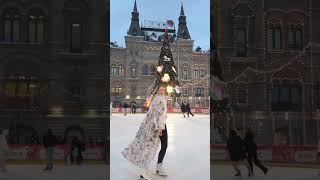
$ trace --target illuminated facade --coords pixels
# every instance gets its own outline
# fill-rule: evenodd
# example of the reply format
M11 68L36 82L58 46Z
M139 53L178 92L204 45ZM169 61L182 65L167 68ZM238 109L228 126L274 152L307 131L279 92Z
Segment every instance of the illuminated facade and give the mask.
M39 141L47 128L52 128L54 133L61 138L73 136L78 136L85 141L94 140L105 141L106 123L106 117L105 108L107 107L106 94L107 59L108 59L105 46L107 29L106 5L105 1L66 0L34 1L0 1L0 25L4 28L0 28L0 116L1 120L0 128L10 129L9 143L31 143L32 139Z
M140 27L139 20L139 13L135 2L133 11L131 24L125 39L126 48L115 47L111 46L111 64L110 66L111 82L110 86L111 90L111 100L114 106L120 106L126 102L129 104L135 102L141 108L145 101L147 88L152 85L155 78L152 73L156 68L160 53L160 49L162 45L160 41L161 37L164 33L164 27L166 27L166 23L150 21L145 21ZM178 30L176 31L174 27L169 27L169 34L172 41L171 48L172 48L175 64L178 68L178 77L181 83L182 91L182 100L190 103L192 107L198 107L209 108L209 59L210 57L209 52L195 52L193 49L193 43L186 24L186 17L182 6L179 19Z

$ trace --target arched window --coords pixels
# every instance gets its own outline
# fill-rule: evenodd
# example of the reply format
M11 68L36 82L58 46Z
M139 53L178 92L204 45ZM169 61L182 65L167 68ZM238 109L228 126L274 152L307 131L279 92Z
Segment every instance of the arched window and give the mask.
M183 68L183 79L186 80L188 79L188 65L184 65Z
M290 49L295 50L302 50L303 48L303 27L299 25L291 25L289 29L289 45Z
M150 67L150 74L154 73L156 71L156 67L153 63Z
M236 56L242 56L240 57L246 56L247 52L247 40L246 29L244 28L237 28L235 31L235 40L236 52Z
M271 25L269 25L268 36L268 46L270 50L277 50L282 49L282 42L281 44L282 36L282 31L280 25L269 24Z
M148 65L144 64L143 67L143 75L148 75L149 73L149 69Z
M114 63L111 67L111 75L117 75L117 67Z
M7 108L26 107L26 108L32 106L39 106L39 92L40 84L37 77L28 77L24 76L20 75L22 76L11 76L6 79L4 85L4 91L7 97L8 97L8 101L6 104Z
M28 17L28 42L31 43L41 43L44 41L45 37L44 38L45 28L45 16L39 11L33 11Z
M237 102L240 104L247 104L247 98L248 94L247 87L244 85L240 85L237 90Z
M302 93L302 89L301 85L298 81L292 82L288 81L284 81L280 82L275 81L273 82L272 93L272 100L271 104L272 106L272 110L279 111L301 111L302 103L301 97Z
M201 67L200 73L200 77L205 77L206 75L206 68L205 67Z
M200 73L199 68L198 66L194 66L194 78L199 78L200 77Z
M3 41L8 42L19 42L20 40L20 31L21 17L19 13L16 10L12 9L11 9L4 14L3 21L3 31L4 29L3 37Z
M124 66L123 65L119 65L118 68L118 74L122 76L123 74L124 76Z
M195 97L204 97L204 88L202 87L199 87L195 88Z
M81 24L77 23L73 23L72 25L71 23L71 51L74 52L80 52L81 50Z
M123 90L121 86L117 83L115 83L112 87L111 91L113 96L119 96L122 92Z
M132 76L130 77L135 78L136 78L136 68L134 67L132 67Z

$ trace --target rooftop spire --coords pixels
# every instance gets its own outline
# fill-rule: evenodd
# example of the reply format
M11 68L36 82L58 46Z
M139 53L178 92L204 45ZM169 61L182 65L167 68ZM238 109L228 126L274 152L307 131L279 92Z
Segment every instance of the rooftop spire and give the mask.
M178 29L177 38L187 39L191 39L188 29L186 21L186 17L185 15L182 0L181 3L181 10L180 14L179 21Z
M136 0L135 0L133 12L138 12L137 7Z
M138 36L142 35L142 33L139 23L139 13L137 9L137 5L136 0L135 0L134 5L133 12L131 13L132 15L130 27L127 33L129 35Z
M181 0L181 9L180 16L185 16L183 5L183 2Z

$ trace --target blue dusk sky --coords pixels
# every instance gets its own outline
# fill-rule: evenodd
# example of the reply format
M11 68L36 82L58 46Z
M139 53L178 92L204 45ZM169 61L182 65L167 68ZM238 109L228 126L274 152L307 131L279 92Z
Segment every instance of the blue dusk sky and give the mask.
M210 46L210 0L183 0L184 11L187 18L187 24L191 38L194 40L194 48L200 46L204 50L209 50ZM180 14L181 4L181 0L137 0L137 6L139 14L140 26L145 20L154 21L158 21L165 22L169 19L175 21L176 32L178 29L178 19ZM111 30L110 39L111 42L117 42L120 47L125 47L124 35L127 35L127 30L129 29L131 20L131 13L133 10L134 4L134 0L111 0L110 3L110 32Z

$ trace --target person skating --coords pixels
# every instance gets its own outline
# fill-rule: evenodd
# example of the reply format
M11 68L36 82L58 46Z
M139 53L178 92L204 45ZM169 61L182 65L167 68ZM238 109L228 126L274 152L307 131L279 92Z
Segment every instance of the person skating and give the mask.
M132 111L132 114L136 114L136 111L137 107L135 103L132 103L131 107Z
M241 171L238 166L242 161L245 157L244 144L244 142L235 130L231 130L229 135L229 139L227 141L227 147L229 152L230 160L232 161L232 165L236 172L235 176L241 176ZM248 170L249 168L247 164Z
M168 140L166 124L167 112L167 104L165 94L165 88L160 86L157 91L156 95L152 99L150 108L138 131L136 135L134 140L122 151L122 155L128 160L140 168L142 171L139 178L150 180L149 172L148 168L151 161L153 160L160 143L161 143L161 149L158 155L158 162L156 168L156 173L162 176L166 176L167 175L164 170L162 164L166 152Z
M257 149L257 145L254 139L254 135L253 132L249 131L247 131L245 136L244 141L246 149L247 155L247 160L249 164L249 176L253 176L254 175L253 166L253 160L257 167L259 167L266 175L268 172L268 168L267 168L262 164L258 158Z
M6 135L3 130L0 130L0 171L3 172L7 172L6 163L9 151L9 149L6 138Z
M127 114L127 111L128 107L129 107L127 103L125 102L123 106L124 110L124 116L128 115Z
M185 104L182 102L181 107L181 111L183 115L184 119L185 118L186 108Z
M189 117L190 113L193 117L194 115L191 111L190 104L188 103L187 102L186 109L188 117Z
M44 136L43 139L43 145L45 149L46 161L46 168L43 170L52 170L53 168L53 159L54 149L57 143L56 136L54 136L51 129L48 129L48 130Z

